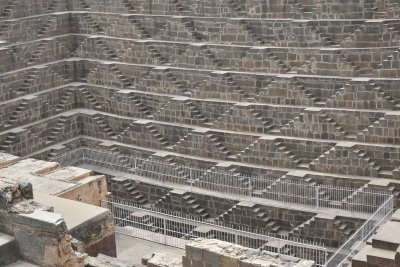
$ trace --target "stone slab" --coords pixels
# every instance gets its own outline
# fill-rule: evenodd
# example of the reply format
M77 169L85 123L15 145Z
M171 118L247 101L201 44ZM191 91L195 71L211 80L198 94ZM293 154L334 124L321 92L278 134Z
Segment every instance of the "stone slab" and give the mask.
M372 243L373 248L377 248L386 250L395 251L396 251L400 244L400 223L395 221L389 221L378 229L377 233L373 236Z
M40 193L36 193L34 199L38 202L46 205L50 205L54 207L54 212L61 214L64 217L68 230L71 230L76 227L88 221L97 216L108 213L108 209L103 208L75 201L53 196L46 194Z

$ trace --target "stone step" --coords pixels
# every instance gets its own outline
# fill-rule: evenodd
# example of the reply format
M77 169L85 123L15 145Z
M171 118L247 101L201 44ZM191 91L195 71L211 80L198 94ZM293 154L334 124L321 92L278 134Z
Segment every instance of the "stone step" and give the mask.
M7 235L3 233L0 233L0 266L4 266L13 263L17 261L17 257L18 250L16 241L14 237Z

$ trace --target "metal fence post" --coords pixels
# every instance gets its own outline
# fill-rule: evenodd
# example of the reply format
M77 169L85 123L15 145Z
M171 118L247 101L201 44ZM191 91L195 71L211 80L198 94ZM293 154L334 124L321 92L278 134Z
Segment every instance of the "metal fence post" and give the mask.
M249 197L251 200L252 196L252 189L251 178L249 175L249 189L248 187L249 193Z
M318 185L315 189L316 199L316 209L318 212L319 208L319 188Z
M190 192L192 192L193 183L192 170L191 168L190 170Z
M282 240L278 239L278 245L277 252L279 256L280 254L280 241Z
M134 174L137 175L137 160L135 157L134 162Z
M167 219L163 218L163 228L164 238L164 242L165 246L167 244L167 240L166 225L166 220Z
M238 244L238 235L239 234L235 233L235 244Z
M82 158L83 164L85 167L85 153L83 148L82 150Z

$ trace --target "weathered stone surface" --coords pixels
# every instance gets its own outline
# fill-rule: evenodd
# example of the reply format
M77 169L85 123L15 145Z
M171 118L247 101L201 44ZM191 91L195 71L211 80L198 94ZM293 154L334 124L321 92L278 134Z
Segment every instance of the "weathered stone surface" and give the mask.
M226 267L231 266L239 267L272 266L294 266L301 267L316 266L313 261L302 260L288 257L283 255L279 256L277 254L264 251L260 252L259 250L251 249L225 242L216 240L210 240L198 238L186 244L186 254L183 259L183 266L186 267L196 266L197 262L202 266Z

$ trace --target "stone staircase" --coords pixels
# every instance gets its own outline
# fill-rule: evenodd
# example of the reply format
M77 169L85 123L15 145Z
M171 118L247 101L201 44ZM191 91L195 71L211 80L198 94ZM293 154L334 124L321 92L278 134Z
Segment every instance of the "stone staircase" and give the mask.
M38 63L41 59L43 55L45 50L48 46L49 42L46 40L42 41L41 41L39 45L36 48L31 54L30 58L29 58L27 63L28 65L32 65Z
M109 66L109 70L111 70L116 76L118 80L121 84L122 89L123 88L130 87L132 85L128 78L124 75L123 74L115 64L110 64Z
M294 163L296 168L308 170L309 168L309 164L312 160L306 158L302 158L300 159L298 155L292 151L288 149L286 145L282 142L277 140L278 141L273 144L275 146L277 151L278 151L287 157L290 161Z
M149 52L149 56L155 60L157 60L157 62L155 62L156 65L158 61L158 64L166 64L167 62L167 61L158 51L155 46L151 45L146 45L147 49Z
M222 63L217 59L212 51L206 46L201 46L202 52L204 53L205 57L212 61L216 69L223 67L224 67Z
M137 13L135 9L133 4L130 2L133 0L122 0L122 3L124 7L128 12L127 13L131 14L135 14Z
M101 40L96 40L95 42L96 46L100 47L101 51L106 55L108 59L115 61L118 61L119 59L117 53L108 46L105 41Z
M253 28L250 23L245 20L241 20L240 22L243 28L248 32L249 36L251 36L255 41L255 45L265 45L265 42L263 38L258 34L257 33Z
M220 138L215 135L211 133L209 133L205 135L206 139L212 147L216 148L218 151L226 157L229 157L231 154L230 150L226 147L220 139Z
M196 31L195 26L195 21L192 19L190 19L190 20L183 23L187 30L188 30L195 41L202 41L203 39L203 38L202 34Z
M117 135L116 134L108 124L99 116L95 116L93 119L94 122L99 128L102 132L106 133L109 138L113 139L117 139Z
M191 96L191 92L187 90L186 86L180 81L177 80L177 78L171 71L167 70L165 73L168 81L172 81L174 84L176 89L178 89L178 92L180 92L181 95L190 97Z
M6 38L6 36L5 36L9 30L9 25L5 23L2 23L2 25L0 25L0 38Z
M172 210L177 211L205 219L211 218L210 217L206 209L201 206L196 199L192 196L190 192L188 192L177 190L172 190L167 194L161 197L155 204L155 206L164 209Z
M16 125L19 117L21 113L27 111L27 110L29 107L29 100L25 99L24 98L16 109L8 119L4 127L10 127Z
M57 22L57 18L52 17L50 18L49 18L41 29L37 32L37 36L39 39L45 37L52 26L56 24Z
M202 207L194 197L189 193L185 193L182 197L186 206L188 206L189 213L195 214L195 215L205 219L209 218L210 216L206 210L206 209Z
M255 207L252 211L254 215L254 216L257 220L261 220L264 224L265 225L264 228L265 229L269 232L274 234L278 234L282 230L282 226L275 220L269 217L267 213L262 210L263 209L259 207Z
M48 143L54 143L58 141L64 130L66 124L68 120L68 117L64 116L61 116L58 120L55 126L56 127L51 128L51 129L48 135L47 140Z
M163 137L159 131L155 126L150 123L148 124L146 124L145 127L152 137L156 140L164 147L170 146L169 145L169 143L167 139Z
M81 16L85 22L86 22L89 27L90 28L94 30L96 34L104 35L105 34L104 30L100 25L100 24L95 21L89 13L82 13Z
M277 67L277 71L280 73L287 73L291 71L290 67L289 67L272 52L267 52L267 54L266 54L268 59L273 62L272 66L273 65Z
M358 149L358 148L352 150L353 155L357 156L355 157L360 159L374 172L372 173L376 173L376 177L381 169L381 166L375 161L368 156L367 152L363 149Z
M239 153L236 156L237 160L241 162L242 156L251 154L254 149L258 144L259 143L258 140L256 140L247 147Z
M1 20L2 19L5 19L10 18L15 9L16 9L17 5L17 1L16 0L12 0L10 1L6 1L8 2L5 6L3 11L0 15Z
M303 97L310 100L310 105L321 107L325 106L326 104L325 100L321 98L314 95L314 93L307 89L305 85L300 81L296 79L295 78L294 84L295 88L299 91Z
M338 218L338 216L333 217L329 215L329 218L325 218L319 214L296 227L289 232L289 237L300 238L305 238L311 241L317 241L319 242L324 241L325 245L329 247L339 247L341 243L347 240L352 234L356 228L349 225L342 219ZM317 235L318 231L325 229L330 233L328 234Z
M388 56L383 60L381 62L374 71L374 74L379 77L384 77L395 78L399 76L400 74L399 66L400 64L400 49L396 49Z
M74 97L75 93L75 89L71 88L70 88L61 96L59 102L56 104L55 111L57 113L63 112L65 110L65 106L72 102L71 99L72 98Z
M51 13L54 12L57 7L57 6L59 2L59 0L51 0L50 4L47 7L47 12Z
M128 199L131 201L132 201L141 205L144 205L148 203L147 199L144 196L140 191L138 191L134 183L131 181L127 179L122 185L125 189L128 195Z
M228 90L231 91L231 89L234 93L239 95L239 97L245 101L250 102L255 102L255 98L254 97L250 97L247 93L243 91L239 85L237 85L237 84L233 78L228 72L224 77L225 77L227 84L229 88Z
M48 70L50 71L46 74L41 73L43 72L39 69L33 68L28 71L28 74L24 80L24 81L14 93L15 93L15 97L17 97L25 95L32 93L31 89L34 85L39 86L40 81L38 80L40 79L53 77L55 77L51 79L55 82L53 86L61 85L65 83L65 80L63 76L52 70Z
M152 119L152 117L150 109L144 104L139 96L135 95L131 94L133 95L128 96L128 99L130 99L136 108L136 109L140 114L140 116L148 119Z
M0 147L0 152L6 153L10 151L9 150L10 146L17 144L19 140L18 141L19 137L18 134L13 132L9 132L6 138L3 142Z
M292 120L290 121L280 129L281 134L284 135L296 137L308 137L308 127L314 128L313 134L317 134L318 138L329 139L336 139L341 140L345 139L345 136L348 136L348 140L350 140L350 137L347 133L342 126L341 126L326 112L327 111L309 108L306 109ZM352 136L352 140L356 138L356 136Z
M79 91L80 93L86 101L91 105L89 106L95 110L103 110L103 109L102 105L99 104L91 92L86 88L83 88L79 89Z
M373 91L376 92L377 96L385 101L390 105L392 105L394 111L395 110L400 110L400 100L395 98L391 96L375 83L373 82L371 82L368 86L370 89L371 87Z
M199 124L203 124L207 122L207 120L195 104L190 100L185 100L184 102L187 107L189 110L191 118L192 118L197 121L198 121Z
M140 20L136 17L131 17L133 18L129 18L129 20L135 27L137 31L138 33L139 31L139 38L142 39L146 39L151 38L151 36L148 32L143 25L142 21Z

